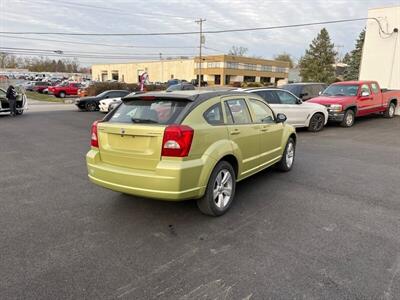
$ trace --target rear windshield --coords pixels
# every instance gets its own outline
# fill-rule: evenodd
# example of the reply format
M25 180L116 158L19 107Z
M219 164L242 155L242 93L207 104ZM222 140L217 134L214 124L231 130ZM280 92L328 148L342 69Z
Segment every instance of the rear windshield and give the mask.
M150 101L148 100L142 100L138 99L122 103L109 119L108 121L112 123L140 123L169 124L175 123L182 111L189 103L189 101L168 99Z

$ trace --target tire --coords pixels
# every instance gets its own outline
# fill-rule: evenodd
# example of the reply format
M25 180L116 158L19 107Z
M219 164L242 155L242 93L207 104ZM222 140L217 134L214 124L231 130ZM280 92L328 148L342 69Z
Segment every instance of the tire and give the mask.
M215 167L210 176L205 193L203 197L197 200L197 205L199 209L203 214L216 217L216 216L220 216L227 212L230 207L235 195L236 179L235 172L231 164L225 161L220 161ZM222 180L226 180L225 184L221 184Z
M97 110L97 106L96 103L92 102L90 102L85 105L85 109L90 112L93 112Z
M390 102L389 106L388 107L384 113L384 117L387 118L393 118L395 114L396 107L394 102Z
M324 127L325 123L325 117L323 114L319 113L315 113L311 118L309 124L308 131L313 132L317 132L321 131Z
M350 127L354 125L355 118L355 114L353 110L351 109L347 109L344 115L343 121L340 124L341 127Z
M293 167L295 157L296 145L295 140L291 137L290 137L287 142L285 149L282 156L282 159L278 162L277 167L280 171L286 172L290 171Z
M65 98L66 95L65 92L60 92L59 95L60 98Z

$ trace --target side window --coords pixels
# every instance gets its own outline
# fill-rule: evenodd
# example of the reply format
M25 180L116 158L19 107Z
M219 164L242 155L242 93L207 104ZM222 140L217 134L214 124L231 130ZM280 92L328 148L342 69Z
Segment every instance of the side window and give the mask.
M226 101L227 106L232 118L234 124L248 124L252 122L251 119L250 114L245 101L244 99L239 99L235 100L230 100Z
M6 98L6 92L0 89L0 97L2 98Z
M363 84L360 89L360 96L363 92L367 92L370 96L371 93L369 88L367 84Z
M315 86L311 85L305 85L302 90L301 95L302 93L306 99L307 99L312 97L313 93L313 87ZM306 95L303 94L308 94Z
M209 124L213 125L217 125L224 124L223 116L222 112L222 108L220 103L218 103L212 106L208 109L206 111L203 115L205 119Z
M288 92L279 90L280 91L276 91L277 94L280 100L281 104L296 104L297 102L297 98L289 93Z
M256 91L254 93L262 97L267 103L272 104L280 104L280 101L278 97L275 92L276 91Z
M376 83L372 83L371 86L372 89L374 94L378 94L379 92L379 88L377 84Z
M250 99L250 104L253 111L255 115L255 119L254 122L257 123L273 123L274 121L274 116L272 110L265 104L258 100L254 99Z

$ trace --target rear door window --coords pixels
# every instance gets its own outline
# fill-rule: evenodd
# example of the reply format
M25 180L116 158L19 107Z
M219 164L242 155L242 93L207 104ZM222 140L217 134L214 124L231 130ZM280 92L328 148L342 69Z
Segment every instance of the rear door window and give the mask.
M147 100L135 99L135 100L124 102L118 108L111 116L108 121L112 123L146 123L161 124L163 125L175 123L178 117L182 112L184 108L188 105L189 101L180 100L164 99Z
M288 92L280 90L281 91L276 91L277 94L279 98L281 103L284 104L296 104L297 102L297 98Z
M252 122L250 114L248 108L244 99L236 99L234 100L230 100L226 101L226 103L232 118L234 124L248 124Z
M275 91L256 91L254 93L262 97L267 103L272 104L280 104L280 100Z

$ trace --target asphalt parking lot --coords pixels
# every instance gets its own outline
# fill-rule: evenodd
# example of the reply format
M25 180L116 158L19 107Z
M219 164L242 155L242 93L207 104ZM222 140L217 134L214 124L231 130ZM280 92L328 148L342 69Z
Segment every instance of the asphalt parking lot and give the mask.
M94 186L87 180L84 156L89 147L90 124L102 114L80 112L66 108L66 110L34 109L19 118L0 116L0 299L90 299L111 298L136 299L400 299L400 117L390 120L375 116L358 120L354 127L346 129L330 125L318 134L299 131L297 155L294 169L288 173L267 170L238 184L235 202L230 211L219 219L201 215L194 202L171 203L131 197Z

